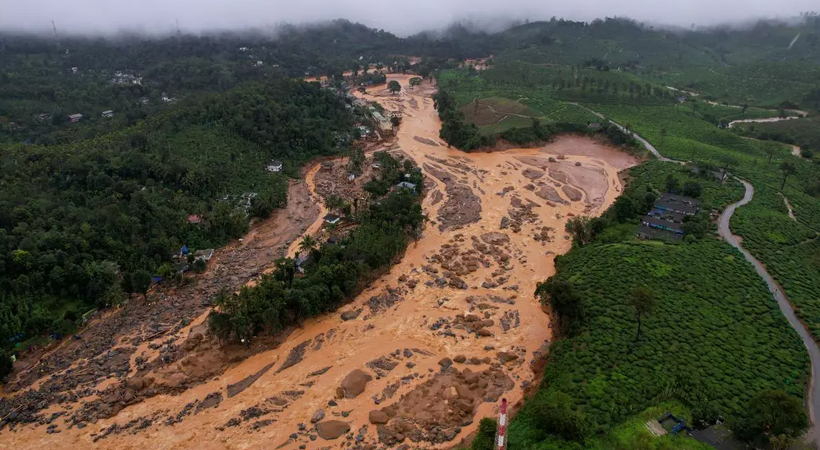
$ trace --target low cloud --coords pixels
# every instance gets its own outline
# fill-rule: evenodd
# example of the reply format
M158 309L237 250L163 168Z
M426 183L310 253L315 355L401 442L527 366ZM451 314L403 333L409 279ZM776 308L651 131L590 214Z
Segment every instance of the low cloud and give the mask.
M113 0L51 0L29 1L0 0L0 30L24 31L50 34L52 19L62 34L111 34L125 30L149 33L168 33L176 31L176 20L184 32L223 30L265 29L283 23L304 23L343 18L403 35L425 30L441 28L454 21L470 20L492 29L494 25L507 23L511 20L545 20L553 16L576 20L619 16L657 24L684 26L740 22L761 18L790 18L817 7L817 0L681 0L672 2L652 0L576 0L572 1L504 0L424 0L402 1L325 0L299 1L273 0L147 0L135 1Z

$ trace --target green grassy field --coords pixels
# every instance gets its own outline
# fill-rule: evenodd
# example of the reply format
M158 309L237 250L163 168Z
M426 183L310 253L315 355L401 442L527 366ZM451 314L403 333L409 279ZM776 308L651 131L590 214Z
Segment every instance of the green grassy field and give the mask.
M591 98L597 100L603 99L618 102L630 99L628 95L600 94L591 87L588 93L580 88L572 88L557 90L550 84L554 75L563 73L567 77L574 76L567 72L558 72L549 68L530 66L525 82L508 83L503 80L512 72L519 71L519 66L496 68L484 72L479 76L470 74L463 70L452 70L442 71L439 75L439 85L453 92L461 110L468 121L479 126L483 133L492 134L512 128L530 126L532 117L547 123L564 122L585 123L601 121L598 117L574 103Z

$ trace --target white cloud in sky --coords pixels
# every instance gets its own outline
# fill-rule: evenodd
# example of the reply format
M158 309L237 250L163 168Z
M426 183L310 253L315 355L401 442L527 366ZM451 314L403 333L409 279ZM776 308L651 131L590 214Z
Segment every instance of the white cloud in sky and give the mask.
M456 20L474 19L482 23L490 23L494 18L544 20L554 16L577 20L619 16L654 23L687 26L691 24L706 25L763 18L791 18L802 12L820 8L817 0L608 0L502 0L381 0L315 0L309 1L281 0L0 0L0 30L27 31L42 33L51 32L51 20L55 21L60 32L67 34L110 34L124 29L148 32L173 32L178 19L183 31L194 32L217 29L239 30L255 27L262 28L276 24L312 22L343 18L403 35L419 31L440 28Z

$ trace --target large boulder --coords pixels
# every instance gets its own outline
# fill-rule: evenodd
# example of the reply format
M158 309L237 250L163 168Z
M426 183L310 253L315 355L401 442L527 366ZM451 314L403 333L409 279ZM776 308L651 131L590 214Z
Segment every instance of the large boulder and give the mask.
M518 359L518 355L512 353L501 351L502 352L498 352L498 358L501 363L502 364L506 364L507 362L514 361Z
M134 391L140 391L144 386L144 382L142 378L134 377L133 377L126 380L126 384L128 388Z
M319 422L316 426L317 433L322 439L329 440L337 439L338 438L350 431L350 425L346 422L338 420L328 420L330 421Z
M357 319L359 315L362 311L362 309L358 309L356 310L352 310L343 312L341 315L342 320L347 321L353 320Z
M371 424L384 424L388 422L389 418L388 414L380 410L373 410L369 412L369 420Z
M195 349L199 344L203 342L204 338L203 333L194 333L184 342L182 346L184 351L189 352Z
M344 393L344 398L354 398L364 391L367 383L372 380L372 376L364 372L359 369L355 369L347 375L341 384L341 388Z

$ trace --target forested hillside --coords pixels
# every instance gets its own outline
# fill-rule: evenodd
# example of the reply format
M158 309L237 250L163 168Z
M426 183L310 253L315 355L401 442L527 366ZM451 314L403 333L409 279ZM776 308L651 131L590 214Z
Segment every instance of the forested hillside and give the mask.
M12 343L36 333L70 331L82 306L107 306L124 299L124 292L144 292L151 275L173 273L176 269L168 265L171 253L185 245L198 249L218 246L245 233L250 216L265 217L286 202L287 183L284 175L267 173L264 166L273 158L284 160L287 172L296 174L300 163L315 155L335 153L347 148L353 118L342 99L314 84L274 77L263 84L250 84L219 94L203 94L133 125L77 142L58 145L8 144L0 152L0 267L0 340Z

